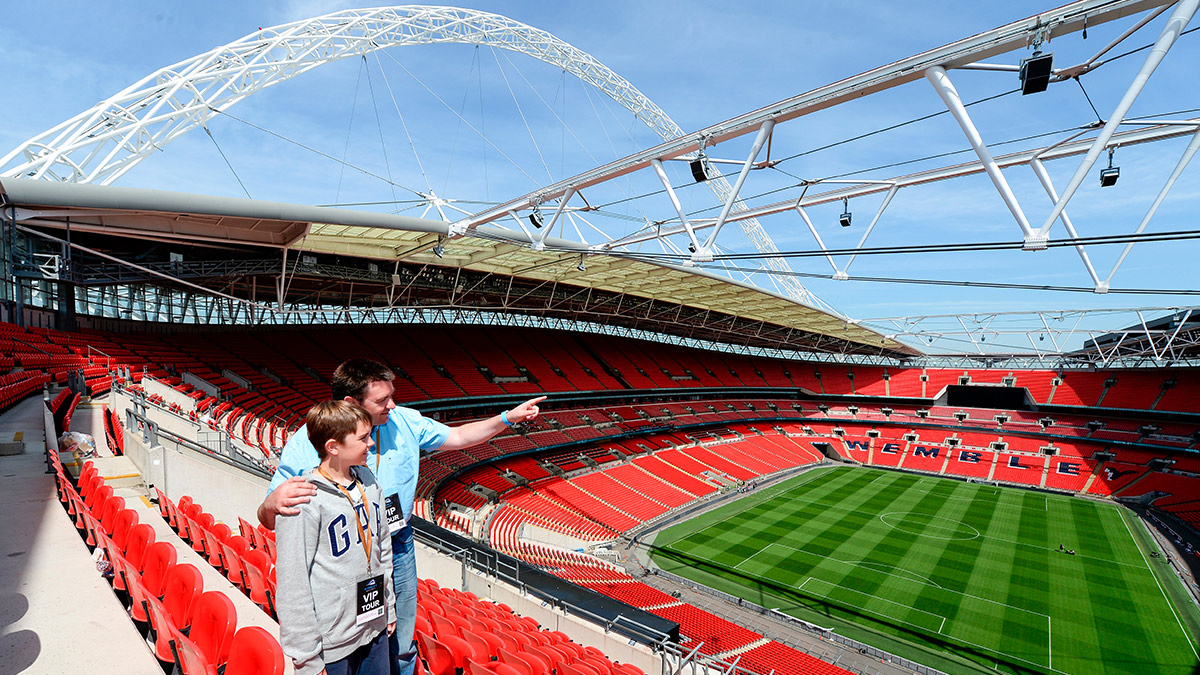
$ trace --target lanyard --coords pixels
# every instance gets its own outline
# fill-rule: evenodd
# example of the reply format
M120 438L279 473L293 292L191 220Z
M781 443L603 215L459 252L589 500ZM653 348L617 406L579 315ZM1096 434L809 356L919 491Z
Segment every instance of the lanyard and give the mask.
M376 426L375 433L376 466L375 474L378 475L380 466L381 444L380 428Z
M348 499L354 512L358 533L362 542L368 571L370 571L371 563L371 538L369 504L363 485L359 481L359 487L364 509L366 513L367 523L365 530L363 524L358 515L358 510L354 506L353 498L348 491L327 474L322 467L318 467L317 471L337 488L340 493Z

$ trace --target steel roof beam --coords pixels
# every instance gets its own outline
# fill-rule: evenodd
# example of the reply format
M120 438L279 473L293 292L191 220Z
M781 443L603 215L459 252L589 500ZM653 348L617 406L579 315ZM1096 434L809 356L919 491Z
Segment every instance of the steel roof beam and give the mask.
M701 145L710 146L756 131L767 121L784 122L919 79L931 67L951 68L1024 47L1030 32L1040 26L1046 27L1046 37L1050 39L1082 29L1085 20L1092 26L1167 4L1162 0L1083 0L922 53L798 95L697 131L680 136L653 147L560 181L453 223L454 232L464 232L502 217L507 211L529 208L539 200L560 198L570 189L579 190L649 167L652 159L667 160L698 151Z

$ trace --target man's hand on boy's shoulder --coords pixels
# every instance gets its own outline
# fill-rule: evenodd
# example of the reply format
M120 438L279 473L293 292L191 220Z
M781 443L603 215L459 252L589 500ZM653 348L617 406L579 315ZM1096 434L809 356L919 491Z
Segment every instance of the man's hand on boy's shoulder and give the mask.
M300 514L299 505L308 503L315 494L317 490L316 486L309 482L302 476L293 476L281 484L267 497L264 503L265 508L274 514L288 516Z

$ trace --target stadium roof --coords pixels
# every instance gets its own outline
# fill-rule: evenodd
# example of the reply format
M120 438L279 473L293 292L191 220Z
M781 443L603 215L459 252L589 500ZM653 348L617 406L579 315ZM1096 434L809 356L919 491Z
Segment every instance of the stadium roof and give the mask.
M0 189L5 218L22 227L64 229L103 237L108 248L121 249L115 238L220 246L220 257L228 260L230 244L248 254L244 246L283 250L282 259L267 267L254 260L204 273L184 275L179 264L156 271L151 260L128 266L172 282L192 275L190 282L250 301L256 288L271 288L283 273L283 304L321 304L439 307L523 313L614 325L736 345L849 354L875 354L895 357L918 356L918 351L843 318L799 304L791 299L699 269L622 257L588 255L587 249L566 241L555 241L552 253L512 244L513 232L479 227L472 236L448 237L446 222L372 212L130 188L3 178ZM293 250L348 258L392 262L392 270L362 264L364 274L323 275L313 260L300 260ZM80 284L135 280L128 274L87 276L87 264L74 265ZM121 254L107 255L72 241L78 255L120 262ZM192 249L188 256L203 257L202 249Z

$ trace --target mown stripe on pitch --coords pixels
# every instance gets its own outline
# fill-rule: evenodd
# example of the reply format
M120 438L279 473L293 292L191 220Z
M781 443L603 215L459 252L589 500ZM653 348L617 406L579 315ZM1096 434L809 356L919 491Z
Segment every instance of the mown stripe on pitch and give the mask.
M947 541L937 560L929 569L929 575L944 591L931 586L924 587L917 600L917 606L939 613L946 617L946 633L953 635L956 629L955 621L963 601L962 595L952 595L966 593L971 576L984 542L982 538ZM994 496L961 483L961 493L973 492L961 518L963 522L970 522L982 532L987 531L987 526L996 513Z
M1087 581L1087 597L1076 599L1081 611L1091 611L1099 642L1097 647L1101 654L1104 673L1124 673L1143 675L1161 672L1146 652L1155 648L1149 639L1133 604L1133 597L1121 566L1106 563L1115 559L1115 550L1106 528L1100 527L1095 505L1084 502L1071 504L1070 515L1081 538L1072 548L1076 549L1081 571Z

